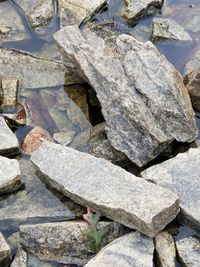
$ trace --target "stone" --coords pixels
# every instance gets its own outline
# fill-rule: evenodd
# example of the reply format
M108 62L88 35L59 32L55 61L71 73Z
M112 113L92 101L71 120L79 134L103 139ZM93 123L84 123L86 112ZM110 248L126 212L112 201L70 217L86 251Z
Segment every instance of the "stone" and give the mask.
M106 4L107 0L92 0L94 1L86 0L76 0L76 2L73 0L59 0L59 5L60 17L61 27L64 27L69 25L76 24L78 27L84 20L84 22L90 19L93 14L99 10L102 6Z
M198 238L193 237L190 237L186 238L176 241L176 246L179 257L180 260L184 267L199 267L200 265L200 242Z
M128 35L120 35L106 29L99 27L93 32L88 29L82 32L75 26L68 26L56 33L54 37L60 48L65 65L71 68L87 81L96 90L98 98L102 107L102 113L106 122L106 130L108 138L114 148L124 153L135 163L139 166L143 166L156 157L164 150L165 150L174 139L181 142L190 142L194 140L197 135L195 123L194 113L187 90L183 84L182 78L175 68L162 56L151 42L142 43L138 41L133 37Z
M105 247L92 259L83 267L106 267L110 266L121 267L121 266L126 267L153 267L153 257L154 247L153 240L150 238L145 236L138 232L133 232L123 236L115 240L111 243Z
M18 141L16 137L7 124L2 116L0 116L0 155L15 154L19 153L19 145Z
M17 190L18 190L21 185L21 174L20 167L18 161L14 159L10 159L0 156L0 195L1 195L13 192Z
M152 30L152 34L151 39L153 40L166 39L170 39L182 41L192 41L192 39L188 32L181 26L175 21L171 19L163 18L155 18L153 19Z
M175 192L179 196L180 200L180 222L187 225L195 230L200 230L200 214L199 210L200 200L200 182L199 178L200 174L200 168L199 164L200 158L200 148L192 148L187 152L178 154L177 156L162 163L151 167L142 172L141 176L147 180L153 182L170 190Z
M158 266L163 267L176 267L176 250L174 241L173 237L170 233L166 231L162 231L162 232L155 236L155 242L156 260L158 264Z
M4 237L0 231L0 263L2 267L3 265L10 255L11 251L10 253L10 249L4 238Z
M139 0L141 1L133 0L125 0L125 6L122 12L122 15L127 22L129 23L133 23L143 17L154 14L159 8L161 8L163 0Z
M35 88L50 87L59 85L64 84L69 84L80 81L80 78L77 78L77 76L71 73L66 69L62 63L56 61L38 58L30 54L12 49L0 48L0 76L11 76L15 77L19 80L22 87L27 88Z
M43 176L44 181L50 186L76 202L84 206L93 208L95 211L99 211L101 214L130 228L139 230L152 238L167 225L171 221L176 217L179 209L179 201L177 196L170 191L157 186L133 175L103 159L97 158L86 153L77 151L71 148L48 142L43 142L39 149L32 154L31 160Z
M86 235L90 232L90 228L87 222L79 221L68 221L70 222L47 223L43 224L29 225L24 225L20 226L20 242L25 249L38 257L43 260L49 261L53 261L68 264L73 264L82 265L88 262L96 253L92 250L92 244L91 239ZM98 230L106 231L105 232L101 247L107 244L127 232L123 226L115 222L98 222Z
M17 193L9 195L7 198L2 198L0 202L0 231L17 231L21 224L49 222L68 220L74 219L74 214L70 211L68 207L61 202L53 193L49 191L41 181L35 174L35 170L31 162L27 159L21 159L19 161L22 174L21 182L26 184L24 190L18 191Z
M11 263L10 267L28 267L28 259L26 251L22 249L19 249L16 254L12 263Z
M53 137L54 140L59 143L66 146L67 145L69 145L72 141L76 133L75 131L70 131L66 132L59 132L54 134Z
M200 46L198 46L195 50L195 52L190 55L190 59L187 62L184 69L184 75L188 75L192 72L200 68Z
M52 142L54 142L53 138L52 137L47 131L40 127L36 126L25 136L25 137L21 145L23 152L29 155L30 155L39 148L39 147L44 140Z
M2 77L1 80L1 88L0 90L2 90L2 101L1 106L15 106L18 100L18 84L19 84L17 79L13 77Z
M200 109L200 65L199 63L199 68L193 71L184 77L184 83L189 92L192 103L194 109L199 111Z

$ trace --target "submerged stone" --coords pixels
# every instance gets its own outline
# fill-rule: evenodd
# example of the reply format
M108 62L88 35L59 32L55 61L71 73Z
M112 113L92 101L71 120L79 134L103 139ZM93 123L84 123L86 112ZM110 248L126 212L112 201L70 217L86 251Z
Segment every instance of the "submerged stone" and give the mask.
M47 184L83 206L90 207L111 219L123 224L128 227L139 230L149 236L154 236L166 226L171 221L175 218L179 209L179 201L176 195L170 191L157 186L133 175L103 159L97 158L86 153L80 152L70 148L48 142L43 142L39 149L33 153L31 159L34 164L41 173Z
M95 33L86 28L82 33L76 26L68 26L56 33L54 36L58 44L63 55L64 64L70 67L93 86L96 92L102 107L102 112L107 124L106 130L108 138L114 148L124 153L137 165L142 166L160 154L174 140L182 142L190 142L194 140L197 135L194 113L187 90L183 84L182 78L175 68L162 56L151 42L142 43L138 41L133 37L125 34L119 35L113 32L100 27L94 29Z

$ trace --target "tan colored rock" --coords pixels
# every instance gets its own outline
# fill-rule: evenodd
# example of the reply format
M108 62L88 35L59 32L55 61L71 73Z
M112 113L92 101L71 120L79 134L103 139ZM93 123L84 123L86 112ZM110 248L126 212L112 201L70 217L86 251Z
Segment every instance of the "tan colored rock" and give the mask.
M15 106L17 102L18 98L18 87L19 83L17 79L12 77L2 77L1 80L1 84L3 97L2 106Z

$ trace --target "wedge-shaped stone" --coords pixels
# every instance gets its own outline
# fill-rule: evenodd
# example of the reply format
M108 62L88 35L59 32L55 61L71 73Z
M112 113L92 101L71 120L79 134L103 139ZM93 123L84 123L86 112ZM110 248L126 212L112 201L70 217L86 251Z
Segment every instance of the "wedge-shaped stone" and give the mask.
M4 264L6 259L8 258L11 253L10 249L3 236L1 232L0 233L0 265L2 266L6 266L2 264Z
M84 266L87 267L126 267L153 267L153 259L154 245L152 239L145 236L138 232L134 232L123 236L115 240L110 244L105 247L91 260Z
M77 151L71 148L66 147L48 142L44 142L37 151L33 153L31 159L38 169L43 175L45 180L49 185L83 206L90 207L100 212L104 215L131 228L139 230L149 236L153 236L160 231L171 221L176 217L178 211L179 201L176 195L170 191L157 186L133 175L105 160L96 158L88 154Z
M180 200L180 205L181 211L180 218L181 222L185 223L196 230L200 231L200 168L200 148L191 148L188 152L179 154L175 157L162 163L151 167L141 173L142 177L155 183L159 185L169 189L175 192L179 196Z
M187 90L183 84L182 78L172 65L162 56L151 42L142 43L138 41L133 37L128 35L119 35L111 31L99 27L93 32L88 29L82 32L75 26L68 26L56 33L54 36L59 45L65 64L71 67L81 75L85 80L89 82L96 91L97 95L102 107L102 112L107 124L107 134L113 147L124 153L134 162L140 166L144 165L158 155L175 139L181 142L189 142L195 139L197 132L196 133L194 114Z
M17 139L13 132L10 129L2 116L0 116L0 155L10 154L14 154L18 152L19 152L19 144Z

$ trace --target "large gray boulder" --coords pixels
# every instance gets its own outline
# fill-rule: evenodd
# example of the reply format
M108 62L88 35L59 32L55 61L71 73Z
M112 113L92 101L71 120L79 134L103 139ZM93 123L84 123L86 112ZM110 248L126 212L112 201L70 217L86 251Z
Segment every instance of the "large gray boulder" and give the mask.
M154 236L166 226L171 221L176 217L179 207L179 202L177 196L170 191L157 186L133 175L105 160L97 158L86 153L80 152L70 148L48 142L44 142L37 151L33 153L31 159L37 168L43 175L43 177L47 184L83 206L90 207L111 219L123 224L128 227L139 230L149 236Z
M153 260L154 245L152 239L145 236L138 232L134 232L123 236L115 240L110 244L105 247L91 260L84 266L87 267L126 267L154 267Z
M133 37L128 35L119 35L111 31L101 28L96 28L96 34L88 29L82 32L75 26L68 26L56 33L54 36L59 46L64 59L64 63L82 76L85 80L89 82L96 91L97 95L102 107L102 112L107 124L107 135L111 142L112 146L126 154L130 159L138 165L142 166L160 154L174 139L181 142L190 142L195 139L197 132L195 125L194 113L192 109L190 99L187 91L183 84L182 77L168 61L162 56L151 42L142 43L138 41Z
M200 164L199 166L200 158L200 148L191 148L188 152L179 154L175 157L162 163L151 167L147 169L141 173L142 177L159 185L169 189L175 192L179 196L180 200L180 206L181 208L180 221L188 225L196 230L200 231L200 174Z

